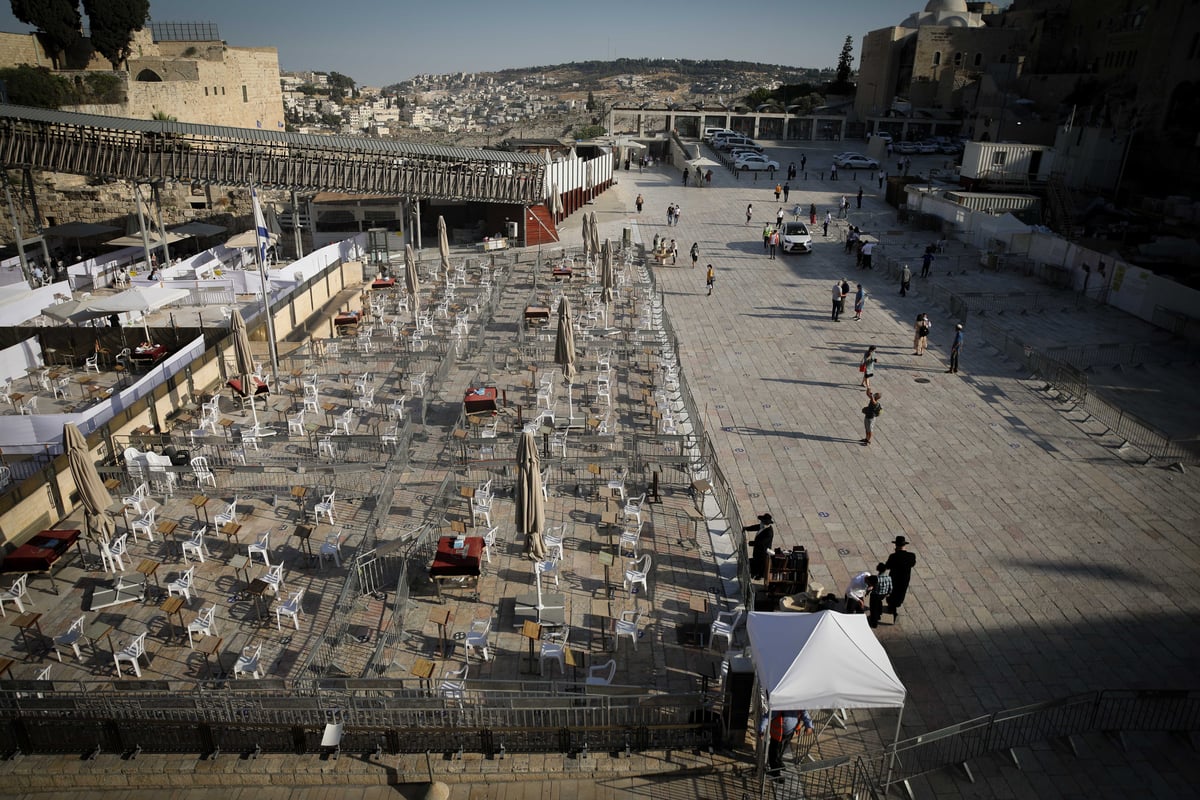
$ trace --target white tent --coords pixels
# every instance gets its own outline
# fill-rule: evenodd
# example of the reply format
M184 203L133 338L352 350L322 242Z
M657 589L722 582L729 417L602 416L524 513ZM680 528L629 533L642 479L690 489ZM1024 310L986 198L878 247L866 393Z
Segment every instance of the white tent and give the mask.
M767 696L767 710L870 708L882 707L899 709L893 744L898 740L906 691L864 615L824 611L815 613L773 612L752 612L748 615L747 628L758 684ZM889 763L885 786L890 783L892 767Z
M866 616L825 611L820 613L750 612L747 627L758 681L768 697L769 708L776 710L890 707L903 708L906 692L881 645L868 624Z
M169 304L188 300L191 292L187 289L153 286L143 287L139 286L101 299L94 299L86 305L88 311L106 314L139 311L145 313Z

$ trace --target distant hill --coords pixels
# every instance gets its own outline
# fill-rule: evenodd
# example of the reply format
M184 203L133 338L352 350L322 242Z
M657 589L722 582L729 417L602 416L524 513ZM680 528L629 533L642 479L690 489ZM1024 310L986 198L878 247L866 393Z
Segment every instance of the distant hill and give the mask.
M804 68L755 62L726 60L638 59L621 58L610 61L587 61L498 71L492 74L509 79L516 79L534 73L560 75L571 74L596 80L628 74L643 75L656 75L673 72L690 80L728 79L733 76L744 76L753 74L797 77L818 75L822 70L814 68Z

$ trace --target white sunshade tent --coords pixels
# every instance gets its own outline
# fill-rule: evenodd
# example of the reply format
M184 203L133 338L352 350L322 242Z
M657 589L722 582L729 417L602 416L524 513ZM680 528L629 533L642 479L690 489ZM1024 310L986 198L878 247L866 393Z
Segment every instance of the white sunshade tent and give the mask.
M902 716L907 691L894 670L887 655L867 621L866 615L825 611L816 613L772 612L752 612L748 615L747 628L757 681L767 697L768 710L871 708L898 708ZM898 718L895 736L899 736L900 722Z
M139 286L104 298L94 299L87 304L87 310L104 314L131 312L149 312L170 304L188 300L191 292L187 289L153 286L143 287Z

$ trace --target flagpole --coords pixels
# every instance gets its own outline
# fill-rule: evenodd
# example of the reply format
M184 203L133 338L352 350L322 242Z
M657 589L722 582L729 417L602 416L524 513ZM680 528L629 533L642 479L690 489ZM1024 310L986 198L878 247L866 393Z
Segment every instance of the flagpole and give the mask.
M250 188L256 237L255 255L258 265L262 287L263 309L265 313L270 362L272 371L272 391L280 392L278 359L272 310L270 304L269 283L266 266L266 251L269 239L258 198L251 179Z

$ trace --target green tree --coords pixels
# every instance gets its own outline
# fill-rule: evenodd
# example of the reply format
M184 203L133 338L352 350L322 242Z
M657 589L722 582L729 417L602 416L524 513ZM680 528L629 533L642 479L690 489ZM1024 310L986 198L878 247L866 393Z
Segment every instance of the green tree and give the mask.
M774 95L771 90L761 87L757 87L745 97L745 102L747 106L753 109L774 99Z
M141 30L149 19L149 0L83 0L83 7L89 19L92 44L112 65L114 69L119 69L128 60L133 33Z
M17 105L55 109L70 102L72 95L72 87L70 82L64 78L54 75L46 67L31 67L26 64L11 69L0 69L0 79L5 83L10 102Z
M845 93L851 90L852 86L850 79L853 72L853 44L851 36L846 36L838 60L836 71L836 78L832 87L834 93Z
M607 129L600 125L585 125L573 129L572 136L576 139L589 139L604 135Z
M327 77L328 83L330 87L330 98L336 101L340 101L348 94L353 94L355 87L355 82L352 78L337 72L330 72Z
M79 9L79 0L11 0L11 8L14 16L20 21L35 26L42 35L42 39L57 68L61 54L77 46L82 38L82 21Z

